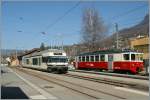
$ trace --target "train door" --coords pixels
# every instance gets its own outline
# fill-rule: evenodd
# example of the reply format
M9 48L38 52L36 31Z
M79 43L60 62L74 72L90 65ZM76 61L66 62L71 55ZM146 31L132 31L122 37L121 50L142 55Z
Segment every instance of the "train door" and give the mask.
M78 69L78 67L79 57L77 57L79 56L75 57L75 68Z
M113 54L108 54L108 71L113 71Z

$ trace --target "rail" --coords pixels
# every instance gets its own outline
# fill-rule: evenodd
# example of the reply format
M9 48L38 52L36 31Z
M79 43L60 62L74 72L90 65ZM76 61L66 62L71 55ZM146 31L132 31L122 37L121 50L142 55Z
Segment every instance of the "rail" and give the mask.
M133 75L120 74L116 73L100 72L92 71L76 70L71 70L69 71L77 72L88 73L101 75L105 75L119 77L130 78L135 79L148 80L149 80L149 77L147 76Z
M72 90L76 92L79 92L80 93L88 96L95 99L102 99L96 95L95 94L96 92L99 93L115 97L119 99L124 99L126 98L117 95L106 92L100 90L87 87L82 85L67 81L60 79L45 75L31 71L21 68L18 68L16 69L20 71L28 74L39 78L47 81L58 85Z

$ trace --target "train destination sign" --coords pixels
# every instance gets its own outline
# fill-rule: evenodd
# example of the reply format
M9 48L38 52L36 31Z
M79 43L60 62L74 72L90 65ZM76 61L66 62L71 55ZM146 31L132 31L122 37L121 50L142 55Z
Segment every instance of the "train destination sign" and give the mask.
M62 53L54 53L54 55L62 55Z

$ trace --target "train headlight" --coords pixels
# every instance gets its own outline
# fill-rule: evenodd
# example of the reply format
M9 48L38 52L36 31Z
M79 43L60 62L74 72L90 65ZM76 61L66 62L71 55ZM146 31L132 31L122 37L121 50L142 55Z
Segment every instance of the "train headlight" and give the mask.
M120 67L115 67L116 69L120 69Z

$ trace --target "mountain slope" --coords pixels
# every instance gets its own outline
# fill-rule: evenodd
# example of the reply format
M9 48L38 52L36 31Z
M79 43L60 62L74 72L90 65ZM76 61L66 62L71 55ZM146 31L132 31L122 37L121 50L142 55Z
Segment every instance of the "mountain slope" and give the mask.
M119 36L120 37L122 42L120 47L123 48L128 47L129 45L129 39L135 37L140 36L138 35L146 36L144 35L149 35L149 15L147 14L142 21L138 24L129 28L123 29L118 32ZM112 36L106 38L106 39L101 42L101 44L104 44L100 47L102 48L105 47L110 48L114 47L116 44L116 34L115 34L111 35Z

